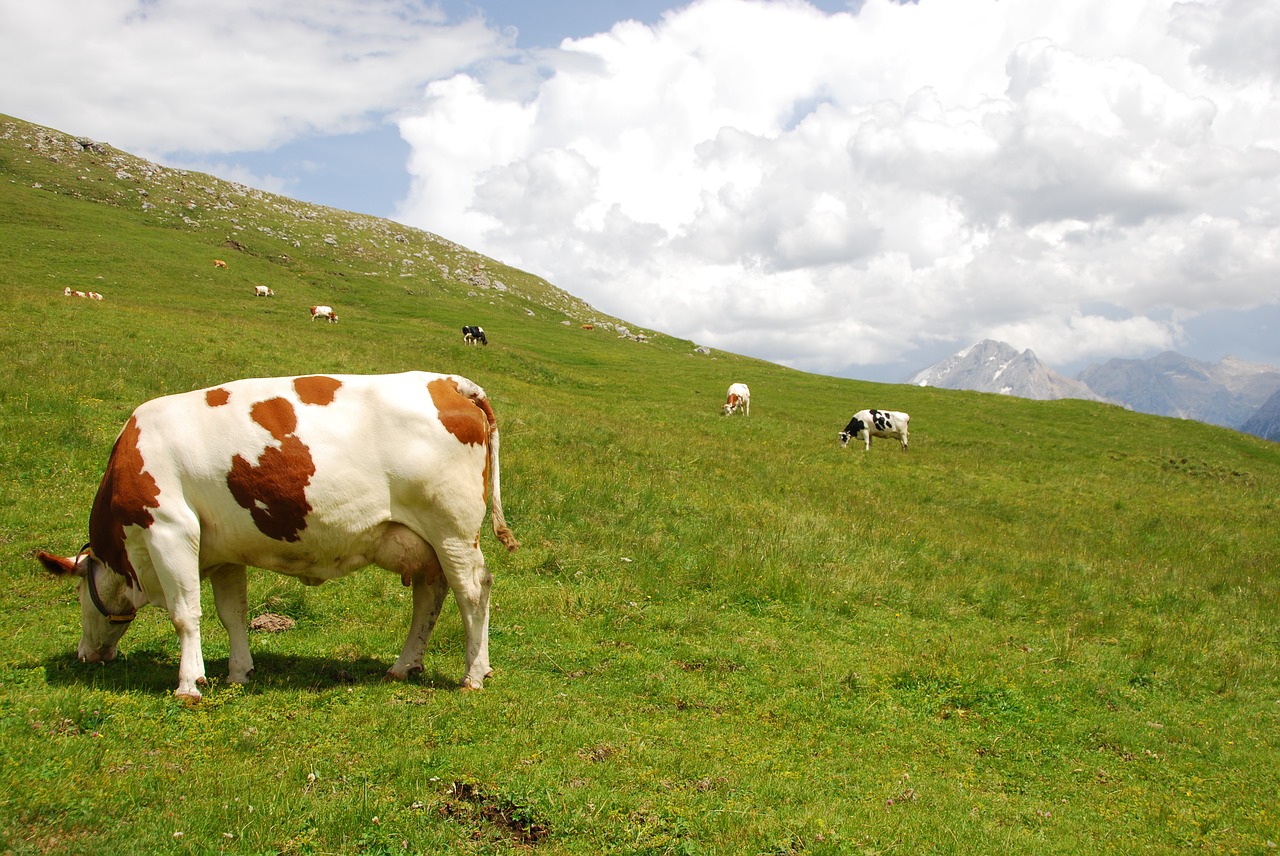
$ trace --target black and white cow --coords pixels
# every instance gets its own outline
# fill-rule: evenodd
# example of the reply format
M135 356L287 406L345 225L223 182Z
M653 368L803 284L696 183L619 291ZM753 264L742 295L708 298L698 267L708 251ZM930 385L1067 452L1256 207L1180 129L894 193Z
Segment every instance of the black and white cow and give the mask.
M872 437L900 439L903 451L908 450L908 440L909 414L902 412L871 409L858 411L839 435L842 448L846 446L850 439L865 439L865 451L870 449Z
M478 326L466 325L462 327L464 343L469 344L478 344L487 345L487 338L482 327Z

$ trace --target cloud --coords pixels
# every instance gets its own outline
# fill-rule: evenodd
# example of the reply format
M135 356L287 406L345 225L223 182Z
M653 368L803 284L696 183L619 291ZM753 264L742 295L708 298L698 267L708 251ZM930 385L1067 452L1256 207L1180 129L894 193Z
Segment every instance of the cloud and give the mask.
M415 96L426 82L507 50L500 37L477 17L450 25L437 7L404 0L278 4L239 0L207 4L198 0L105 0L89 3L61 0L26 3L4 0L4 34L0 39L9 72L0 86L6 110L30 120L97 137L141 154L180 151L222 153L274 147L304 133L338 134L359 131Z
M397 216L542 274L605 311L708 344L819 371L904 360L940 341L969 342L992 335L1065 362L1093 354L1136 354L1176 344L1183 332L1166 319L1216 306L1240 309L1276 301L1280 108L1272 94L1280 78L1273 39L1241 38L1225 4L1083 0L1076 4L973 0L917 5L868 0L857 13L825 14L802 2L699 0L648 26L634 22L513 63L534 62L518 90L478 69L431 86L400 124L413 150L414 191ZM1274 14L1248 12L1259 32L1275 32ZM1095 316L1083 308L1100 300L1119 308L1118 317ZM1249 56L1237 56L1223 45L1243 45Z

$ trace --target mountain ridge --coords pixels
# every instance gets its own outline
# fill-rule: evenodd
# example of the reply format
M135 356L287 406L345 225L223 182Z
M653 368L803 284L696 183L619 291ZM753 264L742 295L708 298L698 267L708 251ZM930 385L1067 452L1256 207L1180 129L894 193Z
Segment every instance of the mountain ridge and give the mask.
M915 385L993 393L1038 400L1074 398L1117 404L1138 412L1199 421L1243 431L1272 440L1280 433L1280 368L1246 361L1230 355L1210 364L1169 350L1148 359L1115 358L1083 369L1074 379L1065 377L1040 361L1029 348L1021 352L1007 343L986 338L914 374L907 382Z
M908 382L913 385L987 392L1037 400L1050 400L1073 398L1103 402L1109 401L1081 382L1065 377L1042 363L1029 348L1020 352L1008 343L985 339L913 375Z

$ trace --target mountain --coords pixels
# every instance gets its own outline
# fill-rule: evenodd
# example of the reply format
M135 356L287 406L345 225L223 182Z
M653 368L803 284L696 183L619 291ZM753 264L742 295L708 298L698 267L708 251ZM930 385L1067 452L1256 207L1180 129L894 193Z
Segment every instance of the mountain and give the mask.
M912 385L996 393L1037 400L1072 398L1099 401L1107 401L1083 383L1068 378L1045 366L1029 348L1020 353L1009 344L992 340L984 340L918 373L909 381Z
M1280 442L1280 389L1277 389L1263 404L1260 408L1241 425L1239 430L1265 439Z
M1280 386L1280 369L1272 366L1250 363L1228 356L1215 363L1204 362L1173 352L1166 352L1148 359L1115 359L1085 369L1076 377L1094 391L1139 412L1190 419L1233 428L1239 427L1255 413Z

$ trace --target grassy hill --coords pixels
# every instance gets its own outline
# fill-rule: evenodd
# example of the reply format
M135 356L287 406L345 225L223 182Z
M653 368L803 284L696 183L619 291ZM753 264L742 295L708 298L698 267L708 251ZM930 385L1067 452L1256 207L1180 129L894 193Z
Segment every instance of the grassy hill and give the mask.
M990 853L1272 852L1280 841L1280 533L1280 446L1223 429L1079 401L1042 402L808 375L650 332L647 343L618 336L612 320L539 279L424 232L151 165L106 146L84 149L72 136L0 117L0 597L0 848L14 853ZM205 653L212 685L197 708L176 702L177 637L162 610L143 611L110 666L78 664L79 613L74 590L37 569L34 549L74 552L86 538L88 510L116 432L141 400L239 377L322 372L390 372L414 368L462 373L486 387L503 427L503 502L522 549L507 555L486 530L481 541L494 574L491 656L497 671L482 693L460 694L462 630L450 601L433 638L423 676L404 684L383 681L408 629L409 595L394 575L373 569L312 590L266 571L250 575L250 611L294 617L292 631L250 634L258 672L246 688L226 684L226 640L206 592ZM913 448L839 449L836 435L854 410L870 406L910 411ZM719 416L725 388L735 380L752 386L751 418ZM484 325L489 347L463 346L463 323ZM311 323L308 306L333 304L340 324ZM104 294L102 302L63 297L64 287Z

